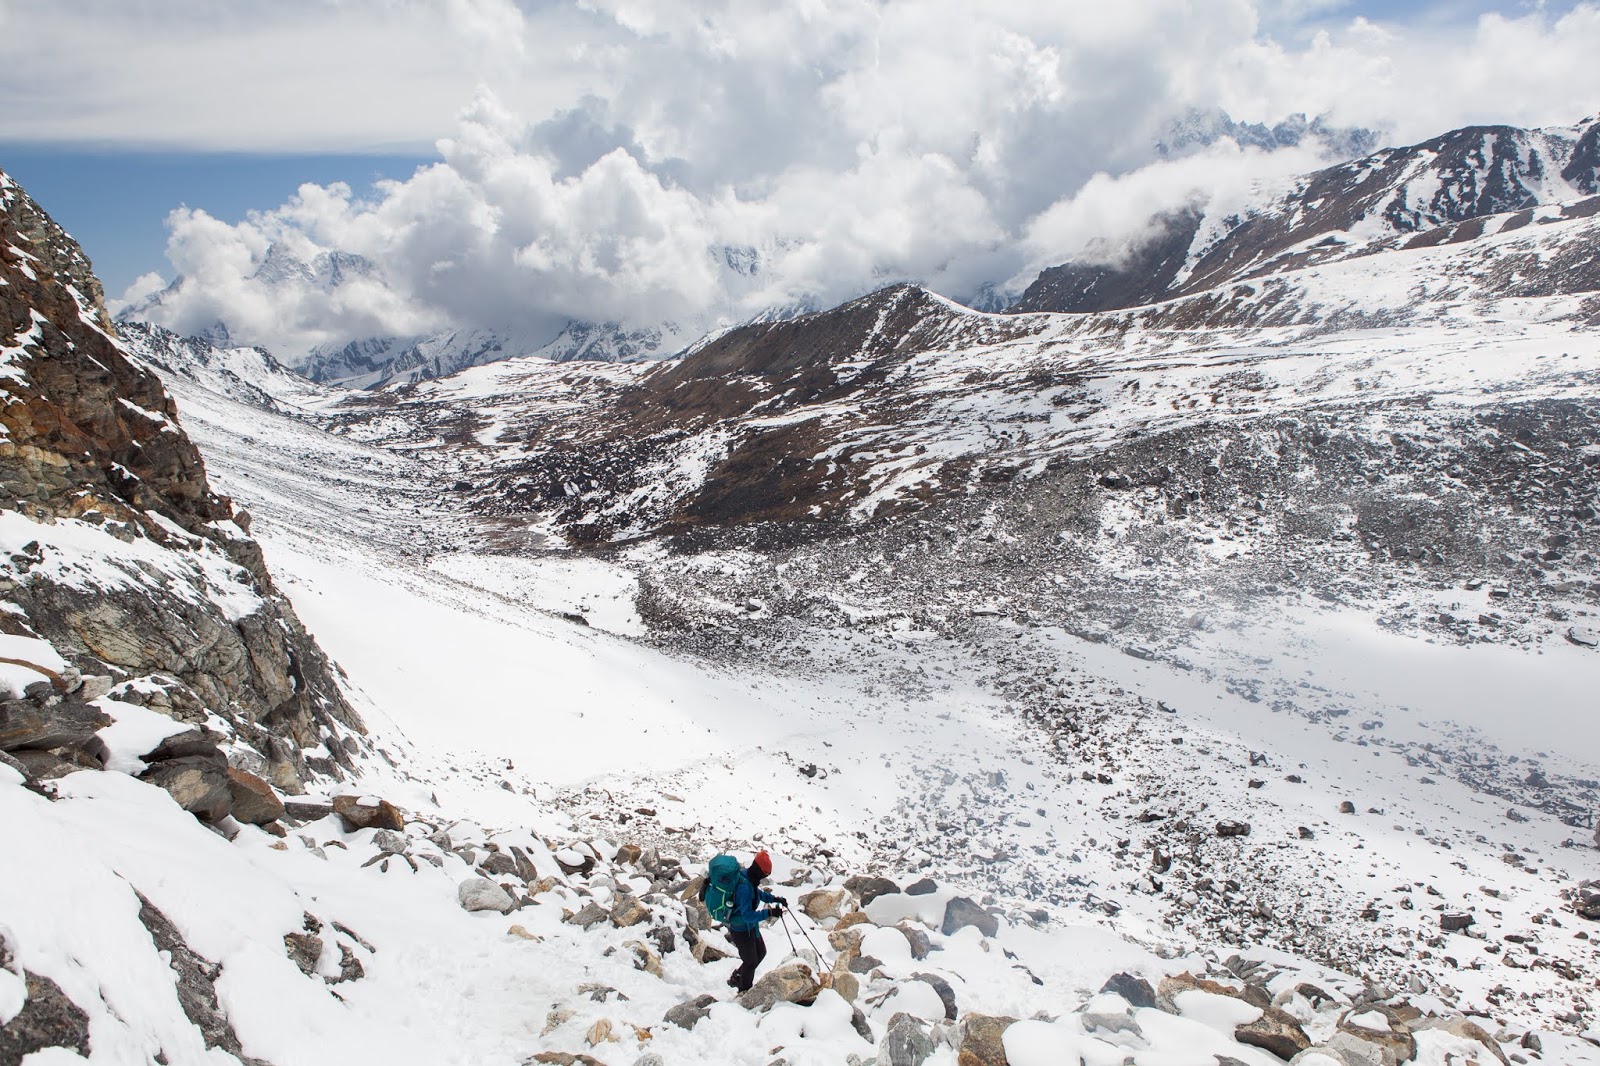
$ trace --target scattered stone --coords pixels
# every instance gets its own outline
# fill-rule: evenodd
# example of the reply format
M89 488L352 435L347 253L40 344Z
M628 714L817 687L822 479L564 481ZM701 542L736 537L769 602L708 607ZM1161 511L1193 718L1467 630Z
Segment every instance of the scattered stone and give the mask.
M1339 807L1339 812L1343 814L1356 814L1355 804L1351 801L1347 800L1342 802Z
M802 894L798 900L800 910L814 921L820 922L830 918L840 918L847 912L851 896L847 890L829 890L823 889Z
M1456 932L1465 930L1474 923L1475 919L1470 913L1460 912L1445 912L1440 915L1440 928L1446 932Z
M880 876L865 876L857 875L846 880L844 887L859 898L861 907L864 907L883 895L899 894L901 890L895 882Z
M1510 1066L1508 1059L1493 1036L1479 1025L1464 1016L1454 1016L1425 1018L1411 1024L1410 1031L1414 1033L1430 1030L1438 1030L1447 1032L1461 1039L1475 1041L1482 1045L1503 1066Z
M1581 882L1573 894L1573 909L1577 915L1589 920L1600 920L1600 879Z
M1142 978L1123 972L1114 975L1105 982L1100 991L1119 995L1134 1008L1151 1008L1156 1006L1155 991L1149 983Z
M651 920L653 912L638 899L630 895L619 895L609 914L610 921L618 928L628 928Z
M376 798L352 795L340 795L332 798L332 812L338 815L348 831L352 832L369 828L403 831L405 825L403 813L389 801Z
M579 911L563 919L569 924L576 925L586 930L609 920L610 916L609 912L597 903L591 901L582 907Z
M717 1002L716 997L706 994L678 1004L667 1011L663 1018L664 1023L672 1024L691 1031L697 1023L709 1015L711 1005Z
M1338 1031L1362 1041L1388 1049L1399 1063L1409 1061L1416 1056L1416 1043L1406 1023L1392 1008L1379 1004L1370 1004L1351 1008L1340 1016L1337 1025Z
M286 933L283 939L286 951L291 961L308 977L316 975L319 961L324 948L324 943L322 939L310 932Z
M1005 1016L990 1016L970 1012L960 1023L957 1044L957 1066L1007 1066L1008 1062L1004 1048L1004 1033L1017 1019Z
M1223 838L1243 836L1249 835L1251 828L1249 823L1237 820L1226 819L1219 821L1216 825L1216 835Z
M895 926L907 939L913 960L919 961L927 958L932 950L931 940L926 932L921 928L908 922L901 922Z
M969 926L977 928L984 937L994 937L998 932L998 919L967 897L954 897L947 904L941 928L943 935L950 936L958 930Z
M515 900L503 889L493 882L483 878L470 878L463 881L458 888L458 901L463 909L474 912L490 910L505 914L516 908Z
M608 1042L620 1042L620 1038L613 1031L613 1024L609 1019L601 1018L593 1024L586 1035L586 1041L592 1047Z
M917 896L933 894L937 891L938 885L933 879L924 877L910 885L904 890L906 895Z
M635 940L625 941L623 946L632 952L634 959L634 966L636 970L640 970L659 978L663 976L662 963L659 956L641 941Z

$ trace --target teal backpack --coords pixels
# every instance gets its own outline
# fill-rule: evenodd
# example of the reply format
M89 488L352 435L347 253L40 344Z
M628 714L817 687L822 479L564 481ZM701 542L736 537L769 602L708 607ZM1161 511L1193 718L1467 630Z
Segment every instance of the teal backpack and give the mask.
M736 889L744 872L738 860L729 854L719 854L712 859L708 867L707 882L703 898L710 916L714 921L725 924L732 916Z

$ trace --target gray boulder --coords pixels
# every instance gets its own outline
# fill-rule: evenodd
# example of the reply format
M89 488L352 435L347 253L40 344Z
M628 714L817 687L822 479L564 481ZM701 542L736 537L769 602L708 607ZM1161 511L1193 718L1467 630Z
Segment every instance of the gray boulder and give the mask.
M941 930L944 935L948 936L963 928L970 926L978 929L984 937L994 937L998 931L998 919L967 897L954 897L947 903Z
M687 1030L691 1030L710 1013L710 1006L718 1001L714 996L706 994L678 1004L667 1011L662 1019L664 1023L672 1024Z
M1116 974L1106 981L1100 991L1118 994L1134 1008L1148 1008L1156 1006L1154 989L1146 980L1124 972Z
M752 1011L766 1011L779 1002L788 1002L806 1005L813 1003L822 990L822 986L808 965L798 962L791 962L771 971L754 984L752 988L738 997L738 1004Z
M879 1043L877 1059L879 1066L921 1066L934 1052L937 1046L926 1023L906 1012L898 1012L892 1016L883 1038Z
M1259 1019L1235 1026L1234 1037L1237 1042L1260 1048L1286 1061L1310 1047L1311 1041L1295 1019L1279 1008L1267 1007Z
M898 894L902 891L897 884L890 879L879 876L868 876L858 875L845 880L844 887L858 896L860 903L864 907L875 899L885 895Z
M955 1021L958 1013L955 993L951 985L943 978L937 975L925 973L914 973L911 979L929 985L939 997L944 1009L945 1021Z
M0 1030L0 1063L21 1063L26 1056L46 1048L61 1047L72 1049L85 1058L90 1054L88 1015L72 1001L52 979L24 971L26 999L20 1012Z
M462 908L470 912L493 910L503 914L509 913L516 905L512 897L494 882L481 878L471 878L462 882L458 888L458 901Z
M185 756L154 763L141 775L141 779L165 789L181 807L205 821L216 822L231 813L232 788L225 759L220 762L207 756Z
M0 751L45 750L66 747L79 747L89 742L99 730L112 724L112 719L97 709L81 703L64 701L45 706L30 700L8 700L0 703Z

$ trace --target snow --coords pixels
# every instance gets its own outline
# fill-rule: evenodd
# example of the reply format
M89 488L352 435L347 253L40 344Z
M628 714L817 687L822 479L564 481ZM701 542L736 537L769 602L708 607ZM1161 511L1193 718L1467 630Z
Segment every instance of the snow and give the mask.
M105 762L108 770L136 776L147 767L139 757L154 750L165 738L187 731L188 726L169 717L141 706L106 697L96 701L95 706L113 719L113 724L100 730L97 735L105 745L109 755Z

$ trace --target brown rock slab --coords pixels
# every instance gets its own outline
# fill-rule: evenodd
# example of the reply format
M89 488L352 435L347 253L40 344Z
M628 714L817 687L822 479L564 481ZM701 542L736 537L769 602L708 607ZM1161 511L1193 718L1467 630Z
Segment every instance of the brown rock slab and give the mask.
M1237 1042L1260 1048L1287 1061L1311 1047L1311 1040L1293 1017L1280 1009L1268 1006L1256 1021L1235 1026L1234 1038Z
M957 1059L958 1066L1009 1066L1004 1047L1004 1033L1017 1019L1005 1016L989 1016L970 1012L962 1021L960 1026Z
M165 789L181 807L205 821L216 822L231 813L232 791L225 760L220 765L209 757L187 756L154 763L141 775L141 779Z
M235 819L245 824L262 825L276 821L285 815L284 803L265 780L249 772L230 767L227 772L232 802L231 812Z
M333 812L338 815L349 831L372 828L402 831L405 825L404 817L401 811L391 803L382 799L352 795L340 795L332 798Z

